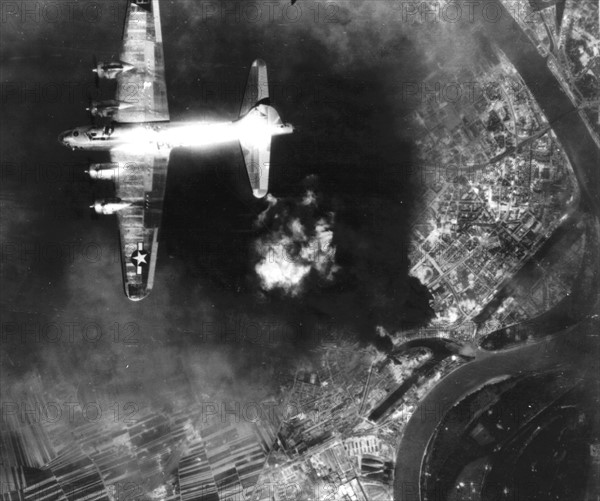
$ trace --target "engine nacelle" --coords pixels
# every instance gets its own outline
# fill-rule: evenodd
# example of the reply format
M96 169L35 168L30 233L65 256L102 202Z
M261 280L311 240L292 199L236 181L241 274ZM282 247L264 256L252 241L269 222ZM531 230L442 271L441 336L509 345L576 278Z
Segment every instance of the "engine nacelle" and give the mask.
M107 100L99 101L91 100L89 107L85 109L89 111L92 116L106 118L111 118L114 114L120 110L129 108L133 106L132 104L121 102L114 100Z
M94 163L90 165L89 170L85 171L91 179L98 180L114 180L118 175L119 171L118 164L114 163Z
M89 107L87 109L92 116L107 118L109 118L116 113L119 109L119 103L114 100L108 100L98 101L92 100Z
M119 198L111 198L107 199L100 199L96 200L94 204L89 207L93 208L96 213L102 215L111 215L132 205L130 202L124 202Z
M132 70L134 66L128 63L120 61L113 61L109 62L98 62L92 71L97 74L98 78L107 79L115 79L123 72Z

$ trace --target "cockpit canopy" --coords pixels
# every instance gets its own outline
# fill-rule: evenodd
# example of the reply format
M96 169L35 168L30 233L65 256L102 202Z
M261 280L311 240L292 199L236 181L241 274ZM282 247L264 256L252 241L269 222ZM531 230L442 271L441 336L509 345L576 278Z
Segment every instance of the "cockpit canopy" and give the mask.
M61 144L68 146L74 149L81 149L86 144L92 141L105 141L110 137L113 131L112 126L101 127L91 126L84 126L63 132L59 135L58 140Z
M92 126L85 129L87 130L81 131L86 135L88 139L93 140L105 140L110 137L113 131L112 126L100 127L95 127Z
M76 128L74 129L65 131L59 135L58 140L61 144L68 146L74 149L78 149L82 147L81 145L89 140L85 134L85 128Z

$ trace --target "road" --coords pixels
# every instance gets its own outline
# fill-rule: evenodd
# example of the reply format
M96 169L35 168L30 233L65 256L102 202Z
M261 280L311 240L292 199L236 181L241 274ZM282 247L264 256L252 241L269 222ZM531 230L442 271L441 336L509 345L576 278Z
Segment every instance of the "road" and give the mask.
M527 371L540 371L564 364L575 366L584 371L598 369L594 351L597 351L597 338L591 338L577 326L560 333L549 339L495 353L479 351L475 360L459 368L438 383L420 404L406 426L397 456L394 498L399 501L420 501L420 473L423 457L430 439L444 413L464 397L496 378L515 375ZM518 71L544 112L573 167L581 189L583 206L596 215L600 214L600 152L582 119L541 56L499 1L495 1L503 15L497 22L484 24L486 34L502 49ZM586 349L590 338L593 343Z

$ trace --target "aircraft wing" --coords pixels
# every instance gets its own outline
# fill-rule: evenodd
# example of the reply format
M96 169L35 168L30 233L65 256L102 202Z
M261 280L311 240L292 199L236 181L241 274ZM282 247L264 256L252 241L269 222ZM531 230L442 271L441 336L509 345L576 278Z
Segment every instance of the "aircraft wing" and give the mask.
M120 60L133 65L133 69L121 73L117 78L117 89L116 98L118 102L129 105L117 111L113 117L118 122L131 122L135 123L157 121L169 121L169 116L165 76L164 57L158 0L129 0L124 29Z
M118 175L115 179L117 197L133 205L117 212L119 226L121 258L125 292L129 299L136 301L145 298L153 287L158 247L158 243L170 150L164 148L145 151L123 151L116 149L111 151L111 161L118 164Z

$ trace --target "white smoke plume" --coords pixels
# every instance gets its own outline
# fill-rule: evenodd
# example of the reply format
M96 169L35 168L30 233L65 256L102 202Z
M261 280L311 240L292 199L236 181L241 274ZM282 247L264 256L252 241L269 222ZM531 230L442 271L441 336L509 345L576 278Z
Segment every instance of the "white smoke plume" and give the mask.
M271 227L271 231L254 242L254 250L260 259L254 267L262 288L267 291L278 289L288 296L297 296L303 291L306 281L312 272L321 280L331 282L339 268L335 261L336 250L333 243L334 212L329 212L319 218L315 214L318 209L317 197L311 189L307 191L298 205L290 204L271 196L268 201L270 205L258 217L258 223L262 225L267 224Z

